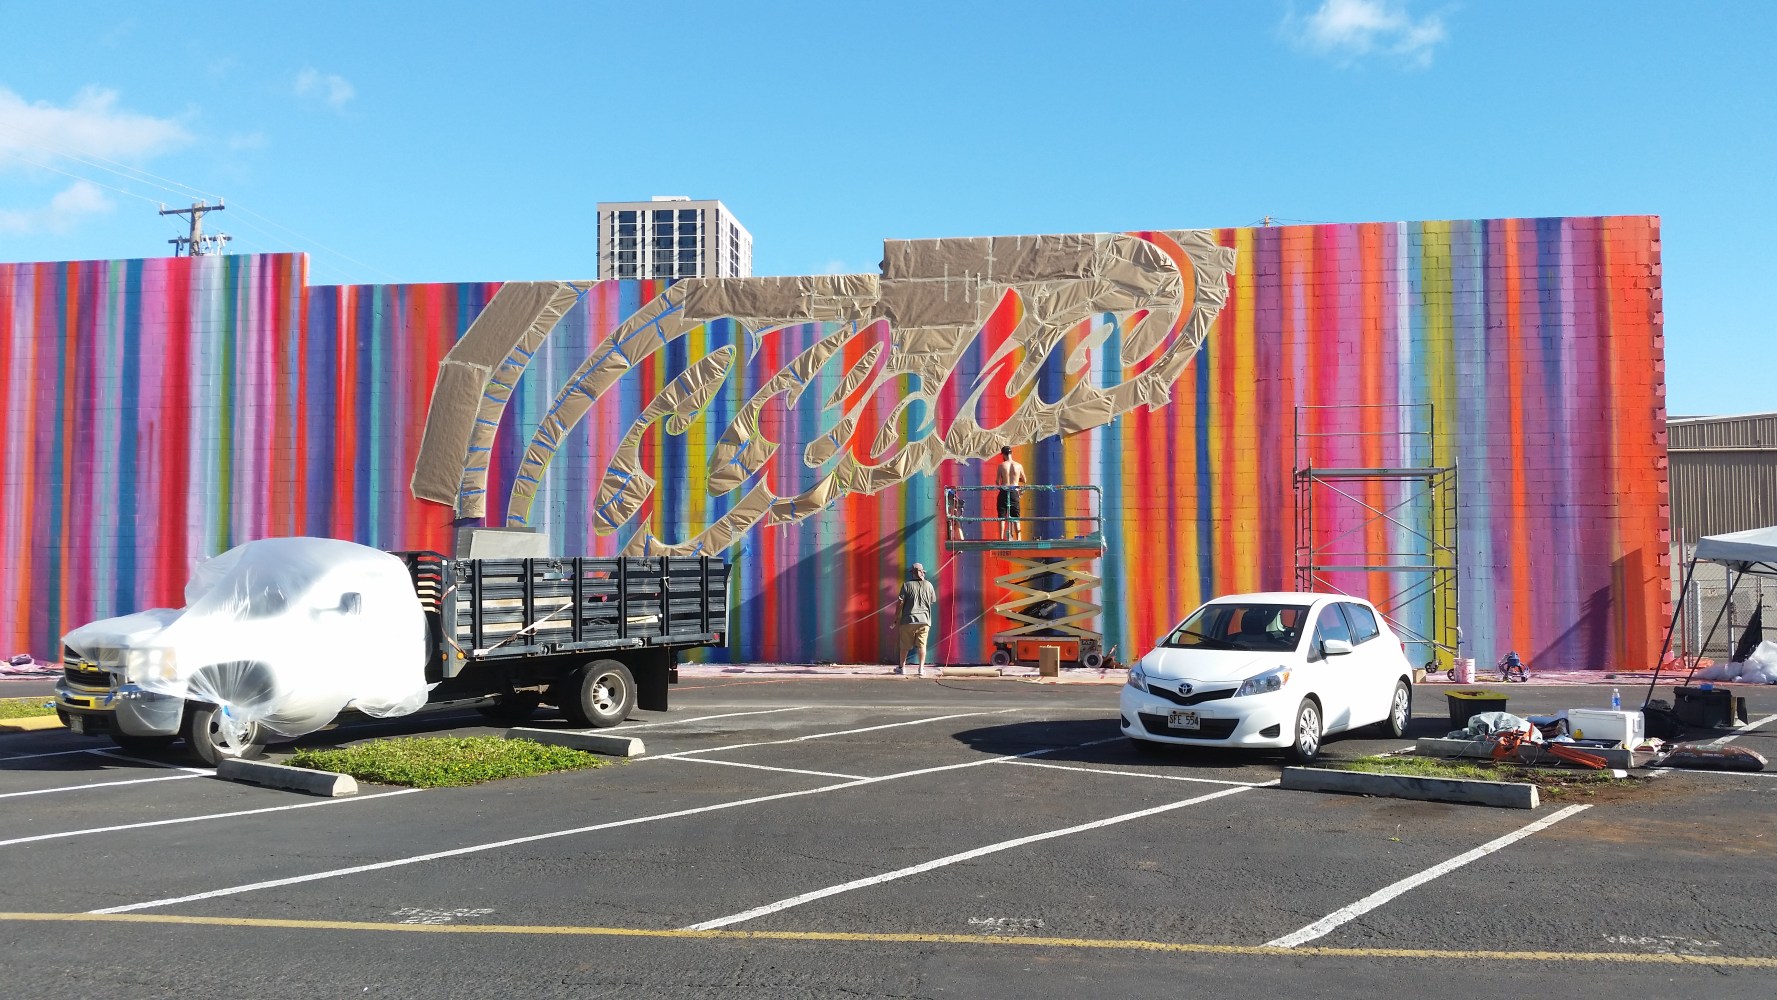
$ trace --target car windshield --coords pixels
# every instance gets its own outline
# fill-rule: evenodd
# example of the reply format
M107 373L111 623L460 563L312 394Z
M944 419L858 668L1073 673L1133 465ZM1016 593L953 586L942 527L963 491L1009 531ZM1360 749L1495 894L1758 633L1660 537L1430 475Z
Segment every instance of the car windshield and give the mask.
M1253 603L1217 603L1203 606L1170 634L1161 645L1167 648L1230 650L1293 651L1297 645L1310 609L1306 606Z

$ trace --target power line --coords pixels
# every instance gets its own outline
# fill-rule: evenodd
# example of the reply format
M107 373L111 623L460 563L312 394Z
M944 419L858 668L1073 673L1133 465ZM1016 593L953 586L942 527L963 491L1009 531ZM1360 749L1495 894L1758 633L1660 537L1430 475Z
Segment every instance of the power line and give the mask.
M374 273L388 278L397 283L402 280L398 277L334 249L237 204L236 208L247 215L252 216L299 239L308 245L318 248Z
M37 161L15 153L8 154L21 161L55 173L133 198L137 198L152 204L161 204L154 199L144 195L108 184Z
M190 215L189 237L174 237L168 241L175 246L175 256L203 256L220 254L231 237L226 234L204 234L202 228L202 217L207 213L225 210L226 206L219 201L217 205L211 207L201 200L188 208L180 209L168 209L161 205L159 212L160 216L176 215Z
M144 169L93 154L89 158L43 142L26 140L36 149L114 174L134 182L145 183L181 197L194 197L220 200L220 196L210 192L201 191L169 178L162 177ZM41 140L41 135L29 132L14 125L0 122L0 126L17 134Z
M220 195L198 189L173 179L159 176L149 171L95 155L90 159L42 142L37 134L6 123L0 123L0 127L27 137L27 143L32 147L117 176L133 183L143 183L183 197L194 196L201 200L196 204L206 211L220 209L223 199ZM396 283L402 280L398 277L286 227L237 203L234 209L295 237L301 244L276 239L270 232L249 224L249 228L258 229L276 242L284 242L295 252L307 252L307 248L318 249ZM192 210L164 211L164 204L152 198L49 165L14 152L10 154L22 161L59 174L156 205L165 214L187 214ZM182 239L169 240L181 251L191 246L192 235ZM205 204L212 197L217 203L216 207ZM219 247L198 253L221 252ZM202 212L192 215L195 224ZM224 242L233 237L222 236Z

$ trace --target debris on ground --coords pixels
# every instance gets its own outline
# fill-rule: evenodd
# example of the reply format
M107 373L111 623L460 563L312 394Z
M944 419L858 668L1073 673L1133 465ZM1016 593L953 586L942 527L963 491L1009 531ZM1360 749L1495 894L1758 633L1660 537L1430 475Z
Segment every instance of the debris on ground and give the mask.
M1728 745L1713 745L1705 743L1684 743L1676 746L1663 758L1656 761L1656 766L1689 769L1756 772L1764 769L1769 762L1764 756L1747 748Z

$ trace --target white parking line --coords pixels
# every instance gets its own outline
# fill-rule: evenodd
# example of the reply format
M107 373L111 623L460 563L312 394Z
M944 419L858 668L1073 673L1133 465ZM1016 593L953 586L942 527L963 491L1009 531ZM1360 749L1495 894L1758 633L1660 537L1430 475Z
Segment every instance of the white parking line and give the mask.
M391 868L605 830L860 787L888 781L992 764L1015 757L1028 757L1110 741L1115 738L1090 743L1045 748L1017 754L918 769L887 775L693 808L532 835L374 863L231 887L199 893L89 911L96 914L129 912Z
M618 732L634 729L685 724L729 718L808 710L811 706L795 706L791 707L754 711L729 713L682 719L675 719L652 722L619 725L603 732Z
M677 761L682 762L721 765L733 767L794 774L854 780L861 779L866 776L769 766L697 757L674 757Z
M323 806L338 805L415 793L421 789L410 788L396 791L365 796L323 800L252 809L102 827L0 840L0 847L80 836L196 822Z
M1590 807L1590 805L1571 805L1533 823L1408 878L1396 882L1299 930L1266 943L1267 947L1292 948L1321 937L1347 922L1382 905L1406 892L1555 824Z
M926 718L841 731L811 734L787 739L737 744L689 750L651 757L646 757L641 760L660 760L679 759L693 755L756 747L788 744L840 736L852 735L889 729L977 716L1005 714L1019 710L1015 707L991 712L974 712Z
M91 754L100 752L99 748L86 748L82 749L0 757L0 766L14 761L78 754Z
M1722 746L1763 726L1777 719L1777 715L1771 715L1740 727L1735 732L1711 741L1707 745L1713 747Z
M1024 760L1008 760L1007 763L1023 766L1089 773L1123 777L1137 777L1232 786L1256 787L1262 784L1274 784L1275 782L1264 783L1202 778L1186 776L1133 771L1124 771L1056 764Z
M692 931L713 930L791 908L804 903L930 871L949 865L1030 844L1139 819L1252 790L1250 786L1223 789L1188 799L1059 829L991 844L905 868L809 892L735 914L690 925L683 929Z
M72 786L63 786L45 789L0 793L0 799L113 787L145 783L181 780L207 776L209 772L201 773L185 773L160 777L98 782Z
M197 774L214 775L215 768L192 767L174 764L148 758L135 757L107 750L92 750L93 754L113 759L182 771Z

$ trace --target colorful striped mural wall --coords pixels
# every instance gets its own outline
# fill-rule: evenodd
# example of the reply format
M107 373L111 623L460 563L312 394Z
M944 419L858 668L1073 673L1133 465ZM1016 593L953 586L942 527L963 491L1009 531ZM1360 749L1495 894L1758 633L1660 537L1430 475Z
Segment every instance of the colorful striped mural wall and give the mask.
M1019 449L1034 482L1097 484L1105 493L1104 632L1123 654L1137 650L1206 595L1294 587L1298 545L1293 488L1299 411L1314 444L1313 464L1438 464L1458 467L1461 621L1469 654L1486 661L1513 647L1544 669L1647 666L1665 616L1665 464L1658 220L1648 216L1279 227L1215 232L1238 255L1227 305L1166 406L1137 410L1095 430ZM5 422L0 437L0 649L53 656L60 632L90 618L177 603L190 563L246 538L292 533L332 535L390 548L449 546L450 510L412 498L408 488L438 362L498 288L498 283L306 288L302 256L0 265L0 353ZM728 655L739 660L870 662L893 657L887 603L909 562L935 567L942 602L934 636L945 660L985 659L993 557L943 551L942 487L980 484L986 469L955 462L874 496L852 494L798 524L753 529L734 549L738 625ZM689 538L727 509L704 488L713 442L764 376L829 330L820 323L788 328L753 347L739 322L714 321L642 363L562 442L529 517L563 553L612 554L642 527L663 539ZM512 394L490 457L488 523L499 524L524 449L559 388L601 339L661 289L649 281L593 284L551 334ZM657 426L642 441L643 466L660 484L636 519L601 535L594 498L608 461L639 410L687 366L730 344L742 349L740 370L682 435ZM1382 549L1402 527L1317 518L1316 534L1358 531ZM800 407L779 418L797 443L825 433L819 414ZM1334 582L1378 599L1399 582L1351 574ZM1364 500L1383 509L1399 499L1394 486L1367 485ZM1095 378L1116 381L1111 350ZM985 359L966 355L957 367L977 371Z

